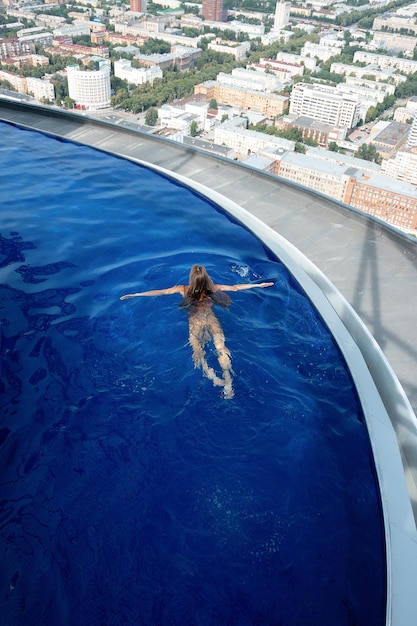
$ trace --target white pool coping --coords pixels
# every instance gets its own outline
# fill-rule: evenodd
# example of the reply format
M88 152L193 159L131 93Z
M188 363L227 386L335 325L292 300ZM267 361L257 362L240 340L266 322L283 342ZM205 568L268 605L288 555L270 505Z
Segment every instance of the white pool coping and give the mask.
M395 374L379 346L350 304L318 268L301 252L258 218L221 194L185 177L145 161L119 155L173 179L194 190L215 203L243 225L263 242L287 268L304 290L327 324L347 363L359 396L369 433L380 490L385 529L386 555L387 570L386 575L386 626L417 626L417 531L403 465L396 435L386 408L377 389L382 385L389 386L392 405L415 430L416 416Z

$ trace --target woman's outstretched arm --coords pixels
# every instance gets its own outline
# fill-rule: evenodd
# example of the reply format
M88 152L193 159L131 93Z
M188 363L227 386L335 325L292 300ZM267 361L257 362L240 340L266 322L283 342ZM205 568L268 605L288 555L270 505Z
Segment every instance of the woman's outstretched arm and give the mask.
M246 290L256 288L264 288L269 287L275 284L272 282L264 282L262 283L236 284L237 285L215 285L215 289L222 291L235 291Z
M156 296L169 295L177 293L184 294L186 287L182 285L178 285L168 288L164 289L152 290L148 291L129 294L124 295L120 297L120 300L123 300L136 297L151 296Z

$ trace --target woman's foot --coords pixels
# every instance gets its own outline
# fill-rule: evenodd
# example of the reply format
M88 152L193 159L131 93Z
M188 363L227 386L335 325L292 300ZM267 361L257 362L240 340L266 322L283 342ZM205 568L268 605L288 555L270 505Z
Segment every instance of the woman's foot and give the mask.
M225 399L232 399L234 396L234 391L232 385L232 381L225 383L224 386L223 394Z

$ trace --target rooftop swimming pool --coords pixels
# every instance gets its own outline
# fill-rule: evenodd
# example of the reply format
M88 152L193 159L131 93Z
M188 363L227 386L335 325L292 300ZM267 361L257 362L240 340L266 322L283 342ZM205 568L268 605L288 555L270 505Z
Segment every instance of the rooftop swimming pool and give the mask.
M202 195L152 170L105 153L1 123L0 170L2 174L1 249L2 358L0 448L1 531L0 610L7 626L105 625L276 626L377 626L385 624L386 576L384 530L378 486L367 429L350 373L336 344L317 311L287 269L253 234ZM193 366L185 313L178 306L179 296L119 301L121 294L187 283L190 266L203 263L217 284L274 280L273 288L233 293L230 309L216 309L232 356L235 395L230 401ZM210 348L207 359L216 368L216 353Z

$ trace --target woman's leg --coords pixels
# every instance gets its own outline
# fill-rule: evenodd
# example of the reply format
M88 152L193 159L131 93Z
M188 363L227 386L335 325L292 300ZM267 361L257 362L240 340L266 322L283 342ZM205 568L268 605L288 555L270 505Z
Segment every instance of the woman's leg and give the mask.
M223 373L224 389L224 394L225 398L232 398L234 395L232 384L232 372L231 355L229 350L225 344L225 337L220 324L216 316L213 313L210 317L210 329L215 347L216 347L217 353L218 361Z
M210 337L205 327L203 327L199 320L194 319L190 316L189 321L189 342L193 351L192 359L193 357L194 367L201 367L205 375L212 381L215 386L223 386L224 384L223 380L217 376L213 368L209 366L206 360L204 347Z

